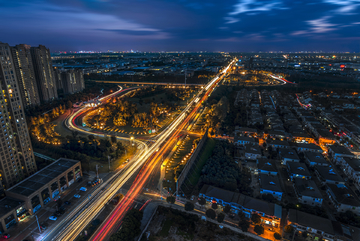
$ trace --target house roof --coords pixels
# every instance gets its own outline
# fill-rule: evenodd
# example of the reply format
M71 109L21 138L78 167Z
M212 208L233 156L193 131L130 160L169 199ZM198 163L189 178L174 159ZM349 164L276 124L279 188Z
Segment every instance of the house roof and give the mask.
M345 157L343 157L344 161L353 169L354 169L354 171L360 172L360 159Z
M332 151L336 154L343 155L353 155L346 147L338 145L331 145L329 146L331 151Z
M300 160L296 152L297 151L293 149L279 148L279 153L282 158L292 159L299 160Z
M346 185L342 184L327 184L328 187L332 192L335 196L337 202L343 204L349 205L357 207L360 207L360 202L353 191Z
M264 174L260 174L259 177L260 188L266 190L268 190L276 192L282 192L282 189L280 185L280 181L278 177L276 176Z
M293 162L287 162L288 170L289 170L291 174L296 174L304 176L311 176L311 174L308 169L305 163Z
M338 182L344 182L343 178L342 178L334 168L335 167L329 166L315 166L316 171L317 171L322 178L326 180Z
M314 181L300 178L294 178L294 185L298 192L300 196L307 196L315 198L323 198L320 191L316 185Z
M329 164L323 156L322 154L313 152L305 151L307 152L304 152L305 159L306 157L310 162L314 163L323 164Z
M332 224L332 222L328 219L324 218L314 215L299 211L294 209L290 209L289 212L288 219L290 222L298 224L305 227L309 227L315 229L320 230L324 232L329 234L334 235L334 230Z
M275 165L275 161L270 159L262 158L258 158L257 161L257 166L258 170L262 170L270 172L277 172L276 166Z
M310 144L304 143L297 143L296 146L300 148L304 148L309 149L318 150L322 151L321 147L313 143L308 143Z

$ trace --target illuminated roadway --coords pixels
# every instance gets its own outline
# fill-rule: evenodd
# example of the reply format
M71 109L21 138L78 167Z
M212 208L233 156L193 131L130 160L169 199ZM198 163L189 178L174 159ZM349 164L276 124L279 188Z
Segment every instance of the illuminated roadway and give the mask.
M161 155L164 150L167 149L170 142L165 141L175 137L182 129L186 125L193 115L212 91L229 69L235 62L234 59L220 74L209 82L190 102L172 123L160 134L155 142L150 148L144 143L138 140L134 140L138 145L139 151L124 169L117 171L117 173L99 188L95 190L89 202L85 201L68 216L65 222L62 222L38 240L74 240L87 225L102 211L104 207L133 174L135 173L143 166L142 170L138 175L127 194L95 234L93 240L106 240L112 232L118 228L118 222L129 208L138 194L141 190L151 172L153 166ZM74 113L66 120L66 124L70 129L89 134L104 136L103 134L99 134L77 127L74 123L74 119L87 109L83 108ZM121 92L121 88L120 90L108 96L99 99L100 101L105 100ZM129 138L124 138L118 137L116 138L129 140Z
M208 83L192 100L173 122L171 125L164 130L151 148L146 152L144 154L142 162L145 164L136 178L126 195L112 212L102 224L92 237L91 240L106 240L110 238L111 234L117 230L121 223L119 222L125 214L132 206L134 200L142 190L157 162L161 160L162 155L171 147L171 140L178 135L191 119L200 107L203 101L205 100L229 69L236 61L234 59L222 72ZM194 108L191 107L195 104ZM68 238L72 238L69 235Z

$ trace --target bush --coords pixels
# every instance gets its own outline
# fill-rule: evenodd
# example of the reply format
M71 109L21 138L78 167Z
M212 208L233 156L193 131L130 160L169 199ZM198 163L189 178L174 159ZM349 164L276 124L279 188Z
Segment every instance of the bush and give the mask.
M293 233L294 229L291 225L287 225L286 227L285 225L284 231L287 233Z
M215 219L216 217L216 212L212 209L208 209L206 212L206 216L212 219Z
M241 229L243 232L247 232L250 225L250 224L251 223L246 220L242 220L238 222L240 223L238 224Z
M185 206L185 210L188 211L193 211L194 209L194 204L190 202L186 202Z
M174 204L176 199L175 198L174 196L168 196L166 199L167 202L171 204Z
M224 209L225 214L226 213L229 213L231 211L231 207L228 205L226 205Z
M198 200L198 203L201 205L205 205L206 204L206 200L202 197Z
M282 237L279 233L275 232L277 233L274 233L274 237L276 240L280 240Z
M256 225L254 228L254 232L258 234L258 235L262 235L264 232L264 227L260 226L261 225Z
M251 217L251 221L255 224L260 224L261 220L261 219L260 215L256 214L253 214Z
M223 222L225 218L225 214L223 213L219 213L217 217L217 221L220 223L222 223Z
M217 209L218 208L218 204L216 203L212 203L212 207L213 209Z

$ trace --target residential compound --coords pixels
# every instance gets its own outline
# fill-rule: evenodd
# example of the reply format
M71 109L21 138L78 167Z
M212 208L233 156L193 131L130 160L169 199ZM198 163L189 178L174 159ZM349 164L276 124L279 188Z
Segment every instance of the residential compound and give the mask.
M54 70L49 49L42 45L34 47L25 44L22 44L10 47L10 53L13 65L13 71L18 81L19 87L19 92L22 103L25 108L38 105L45 102L51 101L58 98L58 94L71 94L82 91L85 87L83 74L82 70L76 69L69 71L61 71L61 75L58 70Z
M320 207L336 216L348 211L360 216L360 140L360 119L356 116L344 108L338 111L331 110L324 108L317 102L319 96L314 97L310 92L299 94L283 93L277 90L269 91L268 90L244 89L238 91L234 104L241 111L242 125L235 128L234 141L236 160L243 168L247 168L256 182L252 182L254 190L253 198L260 198L267 201L271 196L284 206L288 203L306 206ZM306 231L315 237L321 237L325 240L359 240L359 229L323 218L317 217L319 222L327 223L330 225L321 225L306 218L311 219L312 215L291 209L288 215L287 222L301 232ZM258 151L259 156L247 154L247 146ZM360 104L354 104L353 108L360 108ZM354 99L351 94L354 103L360 103ZM357 230L349 234L348 230ZM209 195L201 194L208 199Z
M12 57L11 47L8 44L0 43L0 126L0 184L1 184L0 188L8 188L32 174L36 172L37 170L25 116L25 112L21 94L22 92L18 77L16 73L16 66Z

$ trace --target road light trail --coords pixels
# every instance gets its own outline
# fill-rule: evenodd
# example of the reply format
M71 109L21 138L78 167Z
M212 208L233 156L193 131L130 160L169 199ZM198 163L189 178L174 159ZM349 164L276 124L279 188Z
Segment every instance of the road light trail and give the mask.
M120 221L131 206L135 198L141 191L152 171L154 166L163 154L170 146L171 141L166 141L162 147L162 145L165 140L170 140L178 135L191 119L200 107L202 103L208 96L214 88L224 76L235 61L234 59L221 73L208 83L204 89L206 90L205 94L201 97L204 91L203 89L197 94L172 124L162 132L160 138L158 138L154 145L149 149L148 153L149 159L144 160L145 165L140 172L127 193L120 203L113 211L92 237L91 240L98 241L107 240L112 233L114 231L119 227ZM187 111L189 111L195 102L196 105L193 110L186 116ZM154 148L158 148L162 148L158 151ZM200 103L198 100L200 98Z

